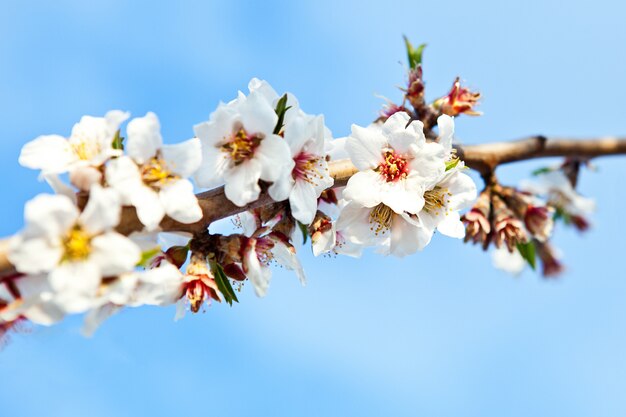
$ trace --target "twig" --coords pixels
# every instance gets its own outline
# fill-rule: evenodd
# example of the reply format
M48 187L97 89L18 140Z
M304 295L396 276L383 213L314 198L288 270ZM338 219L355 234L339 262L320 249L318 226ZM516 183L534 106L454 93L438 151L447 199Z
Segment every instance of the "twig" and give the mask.
M479 172L485 178L489 178L498 166L512 162L552 156L592 158L602 156L626 154L626 138L608 137L579 140L559 138L547 138L543 136L534 136L515 141L490 143L487 144L456 146L457 154L467 166ZM226 198L223 187L196 194L204 217L199 222L191 224L183 224L166 217L161 223L161 230L194 233L204 230L213 222L251 209L269 204L273 202L267 193L263 192L258 200L243 207L238 207ZM335 187L344 186L357 169L349 160L330 161L330 172L335 181ZM117 229L120 233L127 234L143 229L134 208L124 207L121 220ZM15 272L6 255L8 248L8 239L0 240L0 276Z

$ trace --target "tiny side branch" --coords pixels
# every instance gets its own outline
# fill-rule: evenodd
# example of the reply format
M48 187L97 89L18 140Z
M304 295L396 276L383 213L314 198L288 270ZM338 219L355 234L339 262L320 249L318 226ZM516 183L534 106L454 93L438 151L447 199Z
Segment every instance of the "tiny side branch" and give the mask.
M468 167L477 171L484 176L489 175L501 164L544 157L576 157L591 158L602 156L626 154L626 138L610 137L583 139L547 138L543 136L534 136L514 141L472 145L459 145L455 147L458 155ZM201 221L191 224L183 224L166 217L161 224L161 230L194 233L203 231L213 222L245 211L272 203L271 197L264 191L258 200L243 207L236 206L225 197L223 186L213 190L196 194L204 216ZM357 170L348 159L333 161L329 164L332 177L335 181L335 186L343 186ZM143 229L133 207L124 207L118 231L127 234ZM7 257L8 239L0 240L0 277L15 272Z

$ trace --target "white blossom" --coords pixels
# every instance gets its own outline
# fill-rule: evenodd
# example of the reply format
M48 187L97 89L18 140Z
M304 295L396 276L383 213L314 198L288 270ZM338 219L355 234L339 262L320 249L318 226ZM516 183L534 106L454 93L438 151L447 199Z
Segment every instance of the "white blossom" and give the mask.
M246 97L241 91L236 99L226 104L221 103L211 115L209 121L198 124L194 128L196 135L202 143L202 163L195 177L199 186L209 188L224 184L226 197L236 205L243 206L257 199L261 190L259 180L272 182L293 169L294 165L289 147L285 140L273 132L279 120L275 110L265 97L258 91L253 91Z
M69 198L61 195L40 195L26 204L25 211L25 229L12 239L8 255L10 260L19 272L34 276L50 285L54 300L67 312L85 311L95 297L103 277L113 277L133 270L141 256L141 251L131 240L111 230L118 224L120 215L120 206L117 194L114 190L101 188L97 185L92 188L87 205L81 214Z
M106 168L106 179L108 184L120 193L123 203L136 207L138 217L148 230L155 230L165 215L183 223L193 223L202 219L202 211L195 196L192 183L187 179L199 168L201 161L201 148L199 140L194 138L175 145L163 145L158 118L152 112L143 117L130 120L127 129L128 136L126 144L127 156L123 156L110 161Z
M129 114L118 110L108 112L104 117L83 116L79 122L75 124L68 139L58 135L43 135L23 146L18 162L25 167L42 170L42 175L70 173L70 178L75 185L87 191L92 184L97 183L100 179L98 170L94 169L101 166L112 157L121 155L122 151L113 147L113 141L122 123L128 118Z

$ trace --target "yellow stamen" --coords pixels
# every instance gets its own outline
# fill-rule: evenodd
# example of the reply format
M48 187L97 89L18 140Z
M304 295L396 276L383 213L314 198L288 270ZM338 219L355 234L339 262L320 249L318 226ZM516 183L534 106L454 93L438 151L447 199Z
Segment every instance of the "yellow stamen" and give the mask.
M78 261L86 259L91 252L91 236L84 231L78 224L72 228L63 241L64 255L63 253L62 261Z
M428 190L424 193L424 197L425 201L424 210L430 213L439 214L439 209L445 209L449 198L452 194L448 190L447 188L443 188L436 185L432 190Z
M392 224L393 216L393 211L387 206L381 203L372 209L369 215L370 229L377 235L381 233L384 233L390 229Z
M221 146L221 150L229 154L232 161L237 165L253 157L255 149L259 146L262 138L258 136L249 136L247 132L241 127L232 137L231 140Z
M162 186L171 181L180 178L169 170L165 161L156 157L154 157L144 164L141 168L142 179L145 184L155 187Z
M76 143L71 144L72 150L77 157L81 160L85 161L90 160L96 156L101 153L101 147L99 143L84 139Z

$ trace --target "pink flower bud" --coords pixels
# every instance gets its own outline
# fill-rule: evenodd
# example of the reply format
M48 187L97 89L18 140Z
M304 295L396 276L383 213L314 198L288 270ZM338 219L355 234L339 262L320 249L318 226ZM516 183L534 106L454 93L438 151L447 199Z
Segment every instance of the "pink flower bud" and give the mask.
M536 239L542 242L546 241L551 235L553 228L553 217L554 209L547 206L537 206L529 205L526 210L524 217L524 222L527 229Z
M474 107L478 104L481 94L477 92L472 92L467 88L461 86L460 79L457 77L454 82L452 88L448 94L435 101L434 107L439 110L444 114L451 116L456 116L460 114L465 114L475 116L483 114L474 110Z

